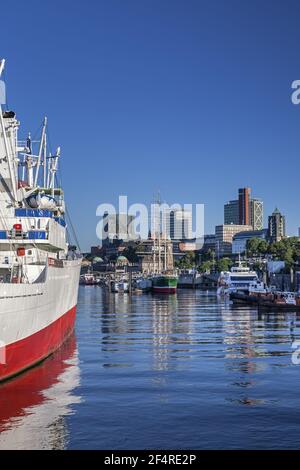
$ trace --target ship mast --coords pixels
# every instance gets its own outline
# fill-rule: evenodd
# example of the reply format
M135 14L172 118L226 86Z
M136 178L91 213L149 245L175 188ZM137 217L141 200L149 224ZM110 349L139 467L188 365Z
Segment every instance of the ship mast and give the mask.
M165 227L164 238L164 269L166 272L167 268L167 236L166 229Z
M155 199L153 196L154 203L152 206L152 211L153 211L152 215L153 219L152 225L153 235L153 271L155 274L156 270L156 208Z
M40 143L38 156L36 168L34 184L35 188L37 186L38 182L39 171L40 169L42 157L42 152L44 153L43 157L45 155L45 151L43 152L45 145L46 130L47 122L47 117L45 117L43 123L42 133ZM44 175L44 180L45 178L45 173ZM45 166L43 165L44 166L44 170L45 170Z
M157 199L158 205L158 272L161 273L161 217L160 208L161 204L160 199L160 193L158 193L158 201Z
M9 148L9 144L7 134L7 130L5 126L3 115L2 106L1 99L0 102L0 121L1 131L3 136L3 140L6 160L7 160L9 175L10 182L11 184L10 196L14 205L17 201L17 187L15 167L15 163L14 161L15 155L13 155ZM5 65L5 59L2 59L0 63L0 78L1 78Z

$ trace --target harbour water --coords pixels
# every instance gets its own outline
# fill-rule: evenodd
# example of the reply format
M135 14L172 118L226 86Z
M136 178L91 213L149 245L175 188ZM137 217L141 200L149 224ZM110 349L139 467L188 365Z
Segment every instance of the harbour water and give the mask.
M145 295L109 294L102 287L80 287L76 331L60 350L41 364L15 379L0 385L0 448L88 449L251 449L300 448L300 366L292 363L292 343L300 339L300 315L295 313L258 313L255 308L235 307L219 301L215 295L191 290L179 290L176 295Z

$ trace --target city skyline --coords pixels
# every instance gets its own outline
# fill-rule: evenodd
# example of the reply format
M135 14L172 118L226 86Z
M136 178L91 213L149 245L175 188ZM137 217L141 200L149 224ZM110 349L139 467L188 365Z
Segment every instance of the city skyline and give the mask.
M193 239L192 231L194 223L193 216L195 210L185 208L184 204L176 203L171 203L159 201L144 207L148 210L149 224L149 229L147 233L149 237L153 229L162 235L166 234L168 238L176 240ZM276 206L270 214L264 214L263 208L264 203L260 198L252 197L251 188L238 188L238 195L247 193L246 203L249 209L249 213L246 220L242 220L243 215L239 214L239 207L241 204L241 199L231 200L224 204L224 220L220 223L214 225L214 233L218 227L225 226L232 226L241 227L241 231L253 229L252 231L261 232L270 230L270 218L277 213L284 219L284 225L283 236L289 236L286 232L286 216ZM132 231L134 227L134 220L136 216L130 212L130 206L127 212L118 211L118 207L114 207L114 213L111 214L105 213L103 217L103 225L106 217L114 218L127 217L130 223ZM213 235L213 233L205 232L202 236ZM299 236L299 227L297 232L291 236ZM111 230L117 235L119 230ZM139 236L138 239L147 239ZM123 203L119 199L119 205ZM258 214L256 214L257 208L258 204ZM139 217L139 210L136 215ZM255 219L258 218L258 224ZM246 210L243 207L242 211Z
M45 2L30 0L12 5L5 3L2 8L2 56L8 59L6 68L8 107L18 110L17 118L26 125L20 138L25 139L29 130L33 135L47 114L53 150L60 144L62 149L62 171L67 204L83 250L96 242L96 207L103 202L116 203L119 194L128 194L129 201L147 203L159 188L167 201L205 204L205 233L213 233L215 225L223 221L223 205L233 188L252 187L264 202L264 213L269 216L277 205L287 220L287 235L296 234L300 223L298 199L300 107L291 102L291 83L300 77L300 61L296 47L300 34L297 20L300 6L296 1L239 2L235 0L204 2L175 0L171 3L157 0L151 2L91 1L92 16L79 1ZM56 35L45 35L43 18L55 26ZM21 43L12 32L11 23L18 31L29 25Z

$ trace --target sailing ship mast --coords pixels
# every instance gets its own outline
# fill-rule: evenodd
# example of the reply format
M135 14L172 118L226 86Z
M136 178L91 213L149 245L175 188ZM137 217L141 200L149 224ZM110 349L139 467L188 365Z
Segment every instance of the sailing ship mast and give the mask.
M158 272L161 273L161 217L160 208L161 206L160 193L158 193L157 203L158 207Z
M166 230L165 228L164 237L164 271L168 270L167 269L167 237Z

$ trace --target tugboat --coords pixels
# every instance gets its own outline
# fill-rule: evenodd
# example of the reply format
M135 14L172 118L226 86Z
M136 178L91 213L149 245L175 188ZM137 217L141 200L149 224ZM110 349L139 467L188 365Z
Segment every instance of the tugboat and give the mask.
M263 282L255 282L250 284L248 292L244 292L232 291L229 295L230 300L235 304L256 305L258 308L272 310L300 310L300 294L295 292L279 291L272 287L268 288L265 286Z
M60 147L54 155L47 155L47 118L44 119L39 144L35 152L30 136L23 142L18 141L19 122L14 112L5 110L0 106L0 299L0 380L8 379L39 362L56 350L71 333L74 327L81 262L81 255L77 254L76 247L68 246L66 230L64 192L62 188L56 184L56 175L60 158ZM5 60L0 62L0 78L4 68Z

